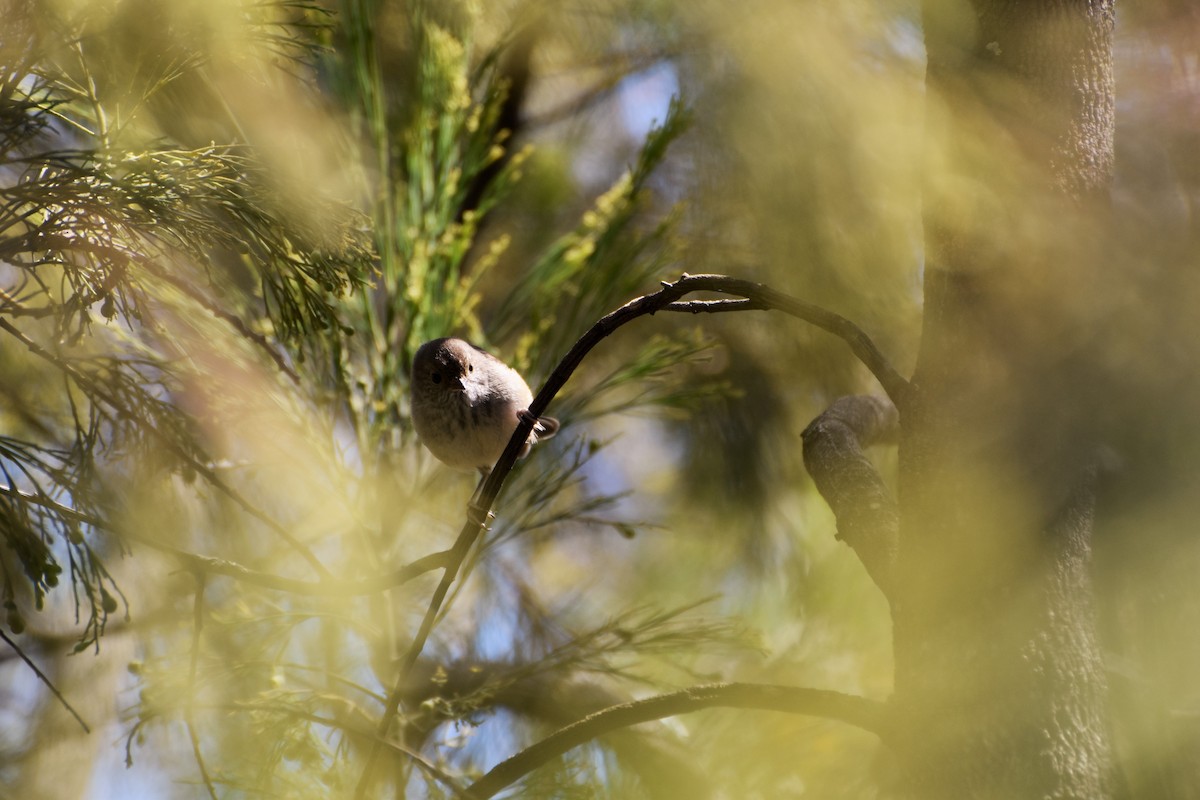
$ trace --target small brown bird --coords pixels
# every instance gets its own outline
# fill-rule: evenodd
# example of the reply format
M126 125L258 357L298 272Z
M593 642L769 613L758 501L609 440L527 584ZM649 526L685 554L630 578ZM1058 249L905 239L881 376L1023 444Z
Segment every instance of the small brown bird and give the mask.
M458 338L440 338L422 344L414 358L411 385L411 412L415 429L422 442L438 460L457 470L478 470L486 476L504 450L522 415L526 413L533 399L530 389L519 373L484 350ZM556 434L560 423L552 417L539 417L519 456L525 457L533 445Z

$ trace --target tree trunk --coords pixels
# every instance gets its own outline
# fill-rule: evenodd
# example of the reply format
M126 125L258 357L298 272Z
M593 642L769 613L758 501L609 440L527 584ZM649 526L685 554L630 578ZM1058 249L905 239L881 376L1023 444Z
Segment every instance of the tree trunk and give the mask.
M1105 677L1095 631L1090 563L1095 447L1093 428L1088 288L1103 277L1099 252L1113 159L1112 0L975 0L971 3L926 1L925 16L928 63L925 325L912 391L902 415L899 553L892 600L895 620L896 688L902 794L916 798L1107 798L1113 795L1113 758L1107 726Z

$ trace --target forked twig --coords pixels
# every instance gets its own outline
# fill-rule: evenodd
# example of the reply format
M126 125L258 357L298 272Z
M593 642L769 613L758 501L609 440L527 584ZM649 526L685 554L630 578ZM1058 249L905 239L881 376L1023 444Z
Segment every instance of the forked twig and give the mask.
M365 796L375 762L400 704L402 691L411 670L423 650L451 585L456 579L464 560L484 528L481 523L492 509L504 483L526 441L535 419L542 415L590 350L626 323L662 310L701 313L775 309L806 321L843 339L862 362L870 369L899 409L910 386L871 340L858 326L842 316L757 283L721 275L685 275L675 282L663 282L661 290L632 300L598 320L573 346L554 369L517 426L502 455L477 492L466 522L450 551L449 560L415 636L403 658L377 730L377 738L368 755L354 795L359 800ZM713 292L742 298L731 300L678 302L687 294L700 291Z

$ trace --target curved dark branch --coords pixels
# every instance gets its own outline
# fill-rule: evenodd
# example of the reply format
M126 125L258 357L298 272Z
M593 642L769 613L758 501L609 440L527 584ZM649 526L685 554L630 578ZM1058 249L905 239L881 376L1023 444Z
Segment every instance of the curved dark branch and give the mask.
M731 683L700 686L669 694L607 708L569 725L500 763L467 789L470 795L481 800L489 798L544 764L578 746L608 733L637 724L713 707L726 707L775 711L816 716L845 722L882 736L886 728L887 706L880 702L832 691L782 686Z
M406 711L404 736L406 744L417 749L440 723L458 718L461 709L470 709L471 714L482 714L501 708L550 730L560 729L598 711L631 702L632 696L573 673L539 669L536 664L465 660L444 663L422 658L414 669L414 679L403 700ZM605 746L629 774L636 775L648 800L665 800L684 797L694 800L709 800L715 793L705 765L697 762L670 729L653 730L638 726L615 731L605 738Z
M838 537L851 546L878 587L891 599L892 576L897 549L899 518L895 501L874 466L865 455L863 447L894 437L898 429L898 414L894 405L884 398L872 396L848 396L837 400L808 426L802 434L804 463L819 491L833 511L837 521Z
M888 396L897 407L902 408L910 384L892 365L866 333L852 321L821 307L777 291L759 283L717 275L685 276L675 286L687 283L689 291L710 291L739 296L744 300L723 300L672 302L664 310L693 313L706 313L749 310L777 310L810 323L840 338L848 344L855 355L874 375Z
M528 415L523 415L499 460L480 486L465 523L451 550L451 556L416 634L401 662L397 677L378 727L378 737L384 738L399 707L402 689L432 630L444 600L468 553L483 529L483 522L495 503L501 488L524 446L535 419L542 415L590 350L626 323L662 310L689 311L776 309L811 323L842 338L868 367L898 405L910 386L864 332L847 319L814 305L771 289L762 284L713 274L689 275L685 273L675 282L663 282L659 291L632 300L598 320L572 347L555 368L530 405ZM676 303L685 295L699 291L713 292L745 298L734 305ZM369 755L355 792L356 799L364 796L379 748L375 746Z

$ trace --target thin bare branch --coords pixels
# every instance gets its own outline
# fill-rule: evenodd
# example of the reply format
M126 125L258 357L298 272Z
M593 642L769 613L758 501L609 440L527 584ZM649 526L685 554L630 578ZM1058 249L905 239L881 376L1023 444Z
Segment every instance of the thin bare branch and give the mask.
M674 282L663 282L659 291L632 300L598 320L572 347L555 368L531 404L528 415L523 415L505 450L480 487L468 513L468 518L450 551L450 557L415 637L401 662L396 679L377 729L377 740L369 754L355 792L356 800L364 797L380 747L397 712L409 673L423 650L438 617L442 604L468 553L483 530L485 521L537 418L542 415L590 350L619 328L632 320L664 310L687 311L776 309L811 323L842 338L868 367L899 406L910 385L894 368L869 337L857 326L845 318L814 305L778 292L761 284L720 275L684 275ZM736 306L683 304L672 308L683 296L699 290L743 297Z
M76 720L85 732L90 734L91 730L88 725L53 684L50 680L11 638L0 629L0 638L9 645L47 688L63 706Z
M744 299L722 299L718 300L704 300L676 301L665 306L664 310L668 311L698 314L705 313L733 312L751 310L769 310L769 306L760 300Z
M686 275L672 286L688 285L687 291L710 291L743 297L745 301L694 301L667 304L665 310L693 313L704 313L764 309L777 310L810 323L840 338L848 344L855 355L872 372L894 404L902 410L909 383L892 365L866 333L853 322L824 308L777 291L760 283L718 275Z
M0 313L10 316L17 317L44 318L61 312L61 306L51 305L31 307L24 304L5 289L0 289Z
M637 724L714 707L742 708L808 715L841 721L883 736L887 726L887 706L879 701L832 691L784 686L730 683L700 686L669 694L606 708L561 729L499 764L468 788L467 792L478 800L491 797L539 767L580 745L611 732Z
M97 517L62 504L43 493L36 493L24 491L10 486L0 485L0 495L11 497L46 509L63 518L91 525L99 529L106 529L104 521Z

